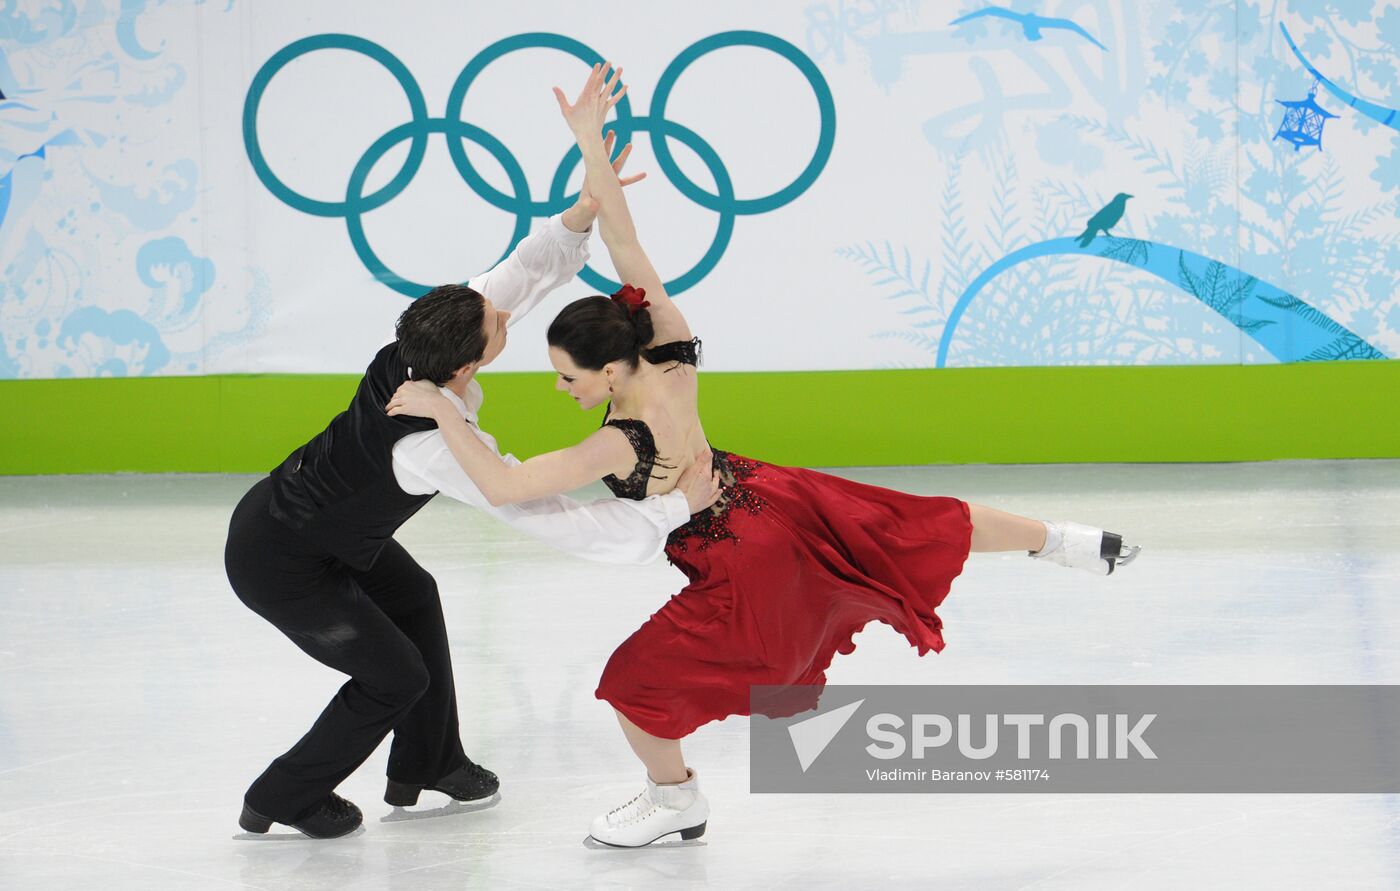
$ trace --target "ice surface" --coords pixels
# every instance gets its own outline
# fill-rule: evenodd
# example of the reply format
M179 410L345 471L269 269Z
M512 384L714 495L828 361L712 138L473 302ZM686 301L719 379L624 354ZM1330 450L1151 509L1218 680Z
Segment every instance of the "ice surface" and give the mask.
M502 801L486 809L461 809L428 792L417 810L439 815L411 820L382 802L384 748L339 789L367 813L364 833L334 842L235 840L241 796L249 781L304 731L343 679L305 656L233 597L222 572L222 548L229 513L254 476L0 477L0 888L281 888L813 887L1068 888L1400 887L1400 809L1394 796L1180 795L749 795L746 719L704 727L686 746L714 810L702 845L638 851L591 850L582 844L590 819L635 795L643 776L593 686L609 653L678 587L681 575L663 562L640 569L573 561L445 498L436 500L402 529L400 540L436 576L445 597L467 752L502 776ZM1145 546L1141 560L1108 580L1033 562L1017 555L974 555L942 610L949 648L922 660L888 627L873 625L830 673L832 683L1400 683L1400 461L1207 465L882 468L840 471L859 480L927 494L948 494L1025 514L1105 525Z

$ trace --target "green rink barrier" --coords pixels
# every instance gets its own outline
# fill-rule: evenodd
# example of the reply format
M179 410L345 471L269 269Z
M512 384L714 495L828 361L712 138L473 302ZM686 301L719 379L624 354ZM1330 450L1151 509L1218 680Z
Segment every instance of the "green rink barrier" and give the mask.
M769 461L802 466L838 466L973 463L1195 462L1320 458L1400 458L1400 360L1245 366L990 368L815 372L707 372L701 375L701 408L708 437L714 446ZM347 405L359 378L352 375L231 375L223 376L0 381L0 475L130 472L255 472L269 470ZM598 426L602 409L586 413L553 388L553 373L483 373L486 398L481 420L505 449L522 458L571 444Z

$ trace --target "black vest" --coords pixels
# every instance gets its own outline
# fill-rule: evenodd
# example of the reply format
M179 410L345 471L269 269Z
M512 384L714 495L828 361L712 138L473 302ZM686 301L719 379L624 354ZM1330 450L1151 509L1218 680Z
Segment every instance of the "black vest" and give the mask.
M325 430L293 453L271 473L272 485L270 512L272 516L356 570L368 570L397 529L434 496L407 494L398 486L392 468L392 450L399 438L437 426L431 419L386 415L385 407L394 392L408 377L396 342L383 348L369 365L347 410L336 416Z

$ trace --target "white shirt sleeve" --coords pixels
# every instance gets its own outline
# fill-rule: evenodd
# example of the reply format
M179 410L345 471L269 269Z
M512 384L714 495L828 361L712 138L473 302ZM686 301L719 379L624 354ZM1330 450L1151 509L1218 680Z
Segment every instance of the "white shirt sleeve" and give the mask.
M683 493L677 491L639 501L609 498L582 503L563 494L510 505L492 506L460 466L437 429L410 434L399 441L393 449L393 470L400 487L410 494L440 493L478 508L531 537L571 555L599 562L622 564L646 564L662 553L669 533L690 520L689 507ZM496 453L500 454L493 437L473 425L473 432ZM520 463L513 455L505 455L504 460L513 466Z
M589 260L588 240L590 232L576 233L564 226L558 214L547 220L543 226L523 239L508 256L494 267L470 280L468 285L493 302L495 308L513 313L507 327L512 326L540 303L549 293L572 280Z

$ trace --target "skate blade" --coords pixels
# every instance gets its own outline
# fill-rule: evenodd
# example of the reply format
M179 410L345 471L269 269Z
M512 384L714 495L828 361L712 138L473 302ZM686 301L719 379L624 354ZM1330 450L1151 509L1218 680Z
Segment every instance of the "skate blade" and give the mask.
M674 832L643 846L628 846L612 845L599 841L589 834L582 841L584 847L593 850L616 852L641 851L660 849L690 848L707 846L707 842L700 838L685 840L680 838L679 832Z
M1140 550L1139 546L1128 547L1124 545L1122 535L1105 531L1101 535L1099 552L1102 568L1094 567L1097 573L1103 575L1112 575L1117 568L1131 563L1136 557Z
M1133 562L1137 557L1141 550L1141 546L1130 546L1125 549L1125 552L1121 553L1115 560L1117 567L1125 566Z
M261 833L243 832L232 835L232 840L250 842L287 842L304 841L320 843L334 842L344 839L354 838L365 833L365 828L362 824L354 830L342 836L327 839L313 838L293 829L285 832L273 832Z
M502 799L498 791L488 798L464 802L450 799L446 805L435 808L412 810L397 806L388 814L380 818L380 823L389 823L447 817L487 810L496 807Z

